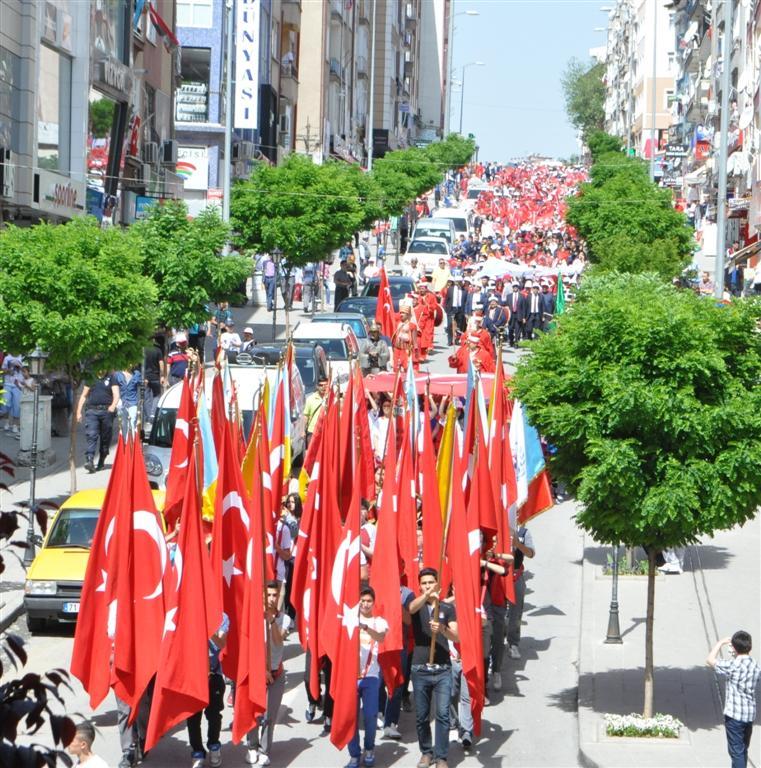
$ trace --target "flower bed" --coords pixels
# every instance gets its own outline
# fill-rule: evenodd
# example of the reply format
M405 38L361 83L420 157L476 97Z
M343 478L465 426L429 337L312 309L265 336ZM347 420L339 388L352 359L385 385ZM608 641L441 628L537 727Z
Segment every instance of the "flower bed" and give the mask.
M607 736L658 738L679 738L681 728L683 724L680 720L670 715L665 715L658 713L653 718L645 718L640 715L633 713L629 715L604 714L604 719Z

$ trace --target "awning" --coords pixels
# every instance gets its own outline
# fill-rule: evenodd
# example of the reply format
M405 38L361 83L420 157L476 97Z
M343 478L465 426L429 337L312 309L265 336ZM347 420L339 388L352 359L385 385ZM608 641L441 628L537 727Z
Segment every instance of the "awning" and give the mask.
M726 260L726 268L730 269L736 265L741 263L747 260L761 251L761 240L757 240L757 241L739 250Z
M701 167L694 171L689 173L684 176L684 180L687 185L698 185L702 184L705 180L706 176L706 170L705 166L701 166Z
M414 376L417 394L425 394L426 384L430 382L430 393L436 395L453 395L459 397L465 397L467 393L467 374L418 374ZM364 380L364 386L367 391L374 392L393 392L396 379L396 375L392 373L369 374ZM480 376L483 387L485 399L490 399L493 387L494 375L485 373Z

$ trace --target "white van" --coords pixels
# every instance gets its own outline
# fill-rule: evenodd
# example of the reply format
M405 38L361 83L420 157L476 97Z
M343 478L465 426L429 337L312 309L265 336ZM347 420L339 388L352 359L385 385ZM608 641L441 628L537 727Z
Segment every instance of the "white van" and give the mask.
M466 210L455 208L444 208L436 209L432 215L436 219L450 219L454 226L457 238L461 234L468 235L470 222L469 218L469 214Z
M166 487L166 478L171 452L175 424L183 383L178 383L166 390L159 400L149 437L144 448L144 460L151 487L162 490ZM265 376L271 388L276 384L277 366L264 366L255 362L242 362L247 356L238 355L239 362L228 365L230 375L236 387L237 397L243 424L244 436L247 440L253 422ZM291 390L293 397L291 404L291 442L293 463L302 461L305 449L306 421L304 416L305 390L298 368L294 365L291 375ZM214 364L210 363L205 368L205 398L207 407L211 407L212 384L215 373Z
M418 219L411 240L423 237L440 237L445 239L451 249L453 247L457 237L454 224L452 220L448 218L429 218Z

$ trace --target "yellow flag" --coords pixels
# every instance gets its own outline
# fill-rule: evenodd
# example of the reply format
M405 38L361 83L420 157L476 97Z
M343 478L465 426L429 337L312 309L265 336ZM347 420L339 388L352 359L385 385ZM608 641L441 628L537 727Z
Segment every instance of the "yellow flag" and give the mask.
M451 476L455 437L456 410L452 399L450 399L447 411L445 424L438 452L436 468L441 507L442 519L446 521L446 512L450 496Z

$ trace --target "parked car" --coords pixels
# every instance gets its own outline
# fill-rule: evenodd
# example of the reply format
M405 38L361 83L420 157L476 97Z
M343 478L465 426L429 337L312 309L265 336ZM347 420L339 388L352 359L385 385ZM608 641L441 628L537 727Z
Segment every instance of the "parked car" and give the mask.
M409 263L413 257L417 258L419 264L426 274L430 274L436 267L440 258L449 259L450 251L448 243L443 237L421 236L410 241L404 259L405 263Z
M376 315L377 297L365 296L350 297L343 300L335 310L340 313L358 313L363 315L369 322L373 321Z
M462 209L442 207L435 210L431 216L435 219L450 219L455 227L456 238L461 234L468 235L469 227L470 223L468 211Z
M413 231L412 240L425 236L441 237L445 239L451 248L456 241L456 233L455 226L451 218L439 218L427 217L418 220Z
M24 602L28 630L33 633L42 631L48 623L74 623L79 613L81 594L92 541L98 518L105 499L106 489L92 489L77 492L64 501L55 515L41 547L28 570L24 588ZM163 510L164 496L163 491L154 491L153 496L158 509Z
M328 370L328 364L326 355L321 345L308 343L300 344L294 344L294 362L300 373L306 397L317 389L317 385L320 375L326 375ZM275 366L285 357L285 345L270 344L268 345L256 345L240 355L247 355L256 363Z
M350 357L358 358L359 352L359 345L356 337L351 327L345 323L321 322L317 321L299 323L294 330L292 336L294 343L305 342L317 343L322 346L326 353L333 378L343 386L349 380L350 368Z
M415 291L415 284L413 279L409 276L397 275L390 275L388 279L394 310L398 312L399 308L399 301L407 295ZM374 277L367 282L363 291L363 296L378 297L380 289L380 278Z
M182 383L178 383L166 390L159 400L144 454L146 469L151 486L155 488L165 488L177 412L180 402ZM230 376L235 385L243 425L244 437L248 437L258 405L258 398L266 376L271 387L275 385L277 372L276 363L268 363L261 358L247 357L242 353L237 356L236 362L228 364ZM306 426L304 414L305 390L297 364L291 374L291 391L293 396L291 404L291 441L293 461L296 465L302 458L305 448ZM205 385L207 393L211 393L215 369L211 362L205 368ZM212 406L210 394L206 399L207 408Z
M363 314L355 312L349 312L337 311L333 312L320 313L314 317L315 321L321 322L344 323L349 325L353 330L358 342L360 351L363 351L369 345L369 325L368 321Z

